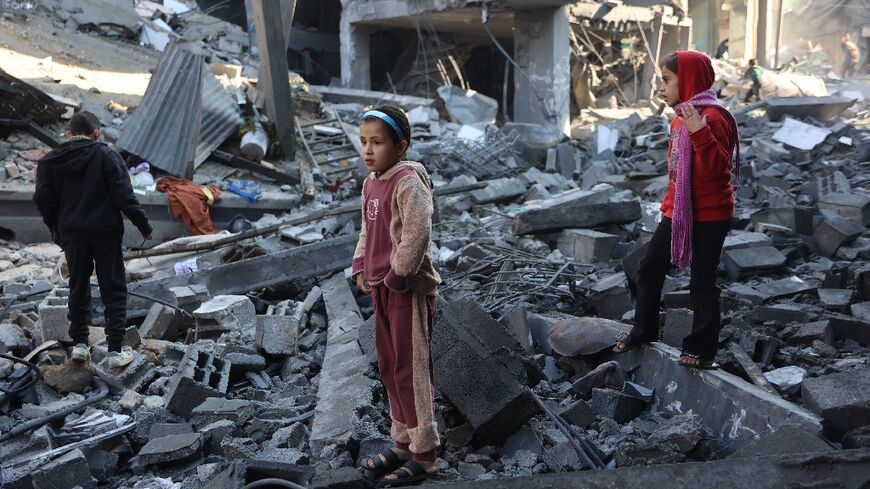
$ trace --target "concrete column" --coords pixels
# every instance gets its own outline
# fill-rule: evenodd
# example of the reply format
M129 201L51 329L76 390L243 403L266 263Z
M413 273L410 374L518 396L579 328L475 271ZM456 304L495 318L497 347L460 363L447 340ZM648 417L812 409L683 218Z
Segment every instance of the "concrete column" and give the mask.
M729 0L730 9L729 32L729 56L732 58L738 57L747 59L755 57L755 15L756 7L755 0Z
M570 131L570 65L569 24L566 8L560 7L517 11L515 15L515 28L514 51L516 61L529 78L519 72L515 73L514 118L515 122L544 123L557 126L567 135ZM534 88L529 83L530 78Z
M693 32L692 41L698 51L704 52L711 56L715 55L715 51L719 42L719 12L720 0L689 0L689 6L688 15L692 20Z
M371 89L370 39L370 30L365 26L350 22L346 16L342 16L340 26L341 72L342 85L348 88Z
M757 0L758 6L758 15L756 25L757 29L756 36L756 49L755 56L760 64L766 67L770 67L772 55L767 56L776 46L776 31L778 8L778 2L782 0Z

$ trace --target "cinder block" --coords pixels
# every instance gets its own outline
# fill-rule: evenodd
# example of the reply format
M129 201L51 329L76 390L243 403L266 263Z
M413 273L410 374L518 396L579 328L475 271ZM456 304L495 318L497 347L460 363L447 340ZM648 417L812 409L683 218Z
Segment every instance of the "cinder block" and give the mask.
M255 342L258 349L270 355L290 355L296 352L296 342L298 331L298 325L291 316L258 315L256 319L257 321Z
M196 346L191 345L178 367L176 374L170 379L170 386L164 397L165 406L167 410L180 415L189 416L194 408L210 397L225 397L229 383L231 363L199 350Z
M69 331L70 323L68 318L69 310L68 305L69 289L55 288L38 306L40 330L42 337L42 341L49 341L53 340L64 341L72 341L69 335Z
M867 226L870 222L870 197L858 194L840 193L830 193L820 197L818 206L820 210L832 211L862 226Z
M864 231L864 227L854 221L844 217L834 217L832 218L824 219L815 231L814 236L820 253L826 256L833 256L840 247L851 242Z
M584 263L592 263L603 260L608 260L612 257L612 252L618 240L617 236L588 229L566 229L560 233L558 240L558 248L564 255Z
M175 333L175 328L180 318L176 310L163 304L155 303L150 309L145 319L139 328L140 336L147 339L170 339Z

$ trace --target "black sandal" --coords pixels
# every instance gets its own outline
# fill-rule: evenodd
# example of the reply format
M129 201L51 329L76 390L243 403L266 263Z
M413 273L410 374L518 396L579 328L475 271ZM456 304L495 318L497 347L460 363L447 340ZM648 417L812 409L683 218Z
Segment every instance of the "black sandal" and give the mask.
M616 342L622 342L624 347L620 348L617 344L612 348L612 352L619 354L626 353L640 346L641 346L642 342L633 339L629 333L621 332L616 335Z
M358 464L358 468L368 471L373 477L377 478L395 470L403 465L403 461L399 457L392 449L387 449L375 455L371 455L361 460Z
M714 370L719 368L719 364L712 360L703 360L700 355L695 354L683 351L679 360L678 361L679 365L689 368L695 368L705 370ZM688 357L693 359L698 360L699 364L692 364L685 361L682 357Z
M382 488L400 487L417 484L424 481L437 477L438 473L431 473L426 471L425 468L416 461L412 459L406 462L398 469L391 473L398 477L395 479L384 479L380 481L377 487Z

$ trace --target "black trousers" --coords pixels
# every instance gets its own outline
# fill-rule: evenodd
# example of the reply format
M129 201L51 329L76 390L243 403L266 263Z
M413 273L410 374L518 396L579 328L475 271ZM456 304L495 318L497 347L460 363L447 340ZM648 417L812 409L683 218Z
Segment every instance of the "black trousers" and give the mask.
M70 288L69 305L70 336L75 344L88 342L88 329L91 319L91 301L90 278L95 268L104 309L105 326L109 351L120 351L126 325L127 289L121 241L113 239L104 240L74 240L65 242L63 246L70 274L69 283Z
M760 92L761 86L760 82L753 82L744 99L744 102L747 103L754 97L760 99Z
M721 324L719 296L720 292L716 280L722 246L731 226L731 220L708 222L693 222L693 256L691 266L690 287L693 315L692 332L683 339L683 351L701 356L705 360L712 360L716 355ZM660 302L665 276L671 268L670 256L672 221L665 217L658 226L641 261L636 289L637 297L634 326L631 332L631 341L658 341Z

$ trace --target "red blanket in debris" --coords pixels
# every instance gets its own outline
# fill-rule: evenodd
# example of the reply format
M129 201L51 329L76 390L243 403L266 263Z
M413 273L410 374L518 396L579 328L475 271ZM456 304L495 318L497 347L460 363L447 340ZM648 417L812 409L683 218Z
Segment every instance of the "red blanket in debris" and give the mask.
M192 235L216 234L220 231L215 228L210 216L209 205L219 200L220 192L219 188L212 184L206 187L197 185L186 179L165 176L156 181L156 187L158 191L166 194L173 218L182 219L188 231Z

